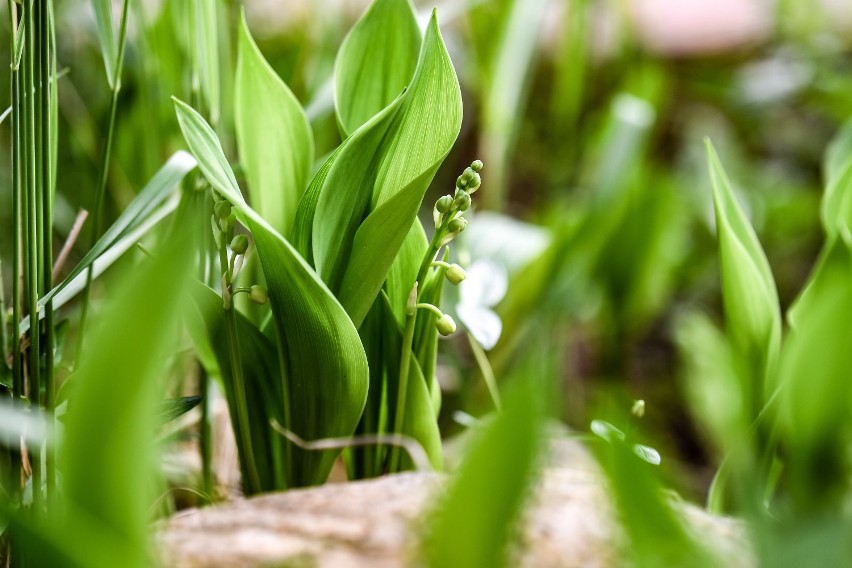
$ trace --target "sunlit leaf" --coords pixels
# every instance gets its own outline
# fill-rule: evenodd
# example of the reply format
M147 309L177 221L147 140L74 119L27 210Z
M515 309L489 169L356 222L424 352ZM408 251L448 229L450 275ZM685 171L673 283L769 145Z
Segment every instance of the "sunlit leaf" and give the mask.
M348 34L340 48L335 64L335 104L339 126L346 137L351 134L394 100L408 84L414 72L421 43L421 34L410 0L374 0L366 12Z
M290 422L283 425L305 440L352 435L365 404L368 385L368 373L366 357L355 327L337 300L294 248L245 202L216 135L200 115L185 103L175 100L177 114L184 136L204 175L215 189L236 208L239 218L252 233L267 283L281 358L286 366L282 374L290 407L299 411L290 413ZM338 451L304 452L292 464L292 485L310 485L324 482Z
M305 188L314 157L314 145L312 131L298 100L265 60L250 34L243 13L239 29L239 46L236 76L235 107L235 125L241 160L248 181L252 205L274 229L284 236L290 235L299 202Z
M375 140L372 130L387 130L371 155L372 144L348 144L339 152L324 179L313 217L313 262L333 292L339 292L343 303L355 323L359 325L377 294L397 252L406 238L429 183L457 137L461 123L461 97L457 78L439 32L434 12L425 35L416 70L406 92L349 139Z

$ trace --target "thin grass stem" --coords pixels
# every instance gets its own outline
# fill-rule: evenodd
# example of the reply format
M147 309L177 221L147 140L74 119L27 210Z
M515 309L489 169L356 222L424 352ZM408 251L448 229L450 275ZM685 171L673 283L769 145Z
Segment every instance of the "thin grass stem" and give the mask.
M92 235L90 249L94 247L101 233L103 206L108 181L118 102L121 88L121 79L126 39L128 8L129 0L123 0L119 34L119 45L115 69L115 76L112 88L108 126L103 151L96 198L93 210ZM93 266L87 270L86 284L83 294L75 361L75 368L79 360L82 351L85 326L89 310L93 273Z

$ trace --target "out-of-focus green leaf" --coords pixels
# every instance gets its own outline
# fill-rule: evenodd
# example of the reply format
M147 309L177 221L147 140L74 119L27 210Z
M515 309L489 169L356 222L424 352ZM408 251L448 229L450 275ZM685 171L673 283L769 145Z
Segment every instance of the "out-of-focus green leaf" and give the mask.
M202 398L198 396L188 396L161 402L157 416L160 423L164 424L174 420L185 414L197 406L202 402Z
M184 136L204 175L215 189L237 209L238 217L253 235L268 287L270 301L278 335L280 356L286 367L282 370L290 407L299 409L291 413L285 426L303 439L310 441L322 438L349 436L354 431L364 407L368 385L368 371L366 357L356 329L344 310L329 290L291 245L245 202L216 135L200 115L185 103L175 100L177 114ZM338 451L311 452L300 450L302 454L292 462L292 485L310 485L324 482Z
M765 393L770 391L772 385L765 381L771 377L776 364L781 340L781 320L778 296L770 267L754 231L736 200L730 183L712 145L708 139L707 150L709 168L713 189L723 295L728 334L736 353L753 383L745 388L748 397L743 402L748 407L759 410Z
M165 217L173 212L177 206L177 200L167 201L174 193L180 182L196 165L195 159L188 152L178 151L165 164L126 208L115 222L103 235L65 279L39 300L39 320L45 316L43 308L52 299L54 309L58 309L85 288L86 276L85 272L91 265L96 278ZM21 336L29 330L30 324L29 317L25 317L19 326Z
M239 29L239 49L236 75L235 112L236 131L241 160L248 181L252 205L276 231L285 236L290 235L299 202L304 190L314 157L313 134L303 110L296 98L263 57L249 31L243 13Z
M530 84L530 72L539 41L540 30L546 13L547 0L510 0L506 2L492 3L494 10L500 10L498 21L487 21L478 25L491 51L478 52L488 60L483 62L480 83L484 88L483 100L481 149L484 153L483 160L490 166L488 191L483 194L489 209L502 209L505 203L510 168L512 163L511 153L515 146ZM473 15L474 27L478 26Z
M626 563L644 568L678 566L713 566L709 556L687 533L674 512L655 475L655 466L645 462L635 453L631 440L614 437L609 441L597 445L597 457L607 477L621 523L630 540L629 549L625 551Z
M823 167L826 187L821 206L821 216L824 229L831 239L843 229L852 230L852 121L848 121L832 141L827 150Z
M136 229L157 210L176 189L181 181L196 165L195 159L187 152L179 151L172 155L169 159L118 217L66 278L39 301L39 307L43 306L73 280L77 276L82 273L98 259L108 249L121 239Z
M346 37L338 52L335 64L335 105L339 124L344 136L350 135L400 95L409 82L416 67L421 41L421 34L411 0L375 0Z
M194 0L192 4L195 30L194 36L196 45L193 47L199 70L201 91L207 103L210 119L214 124L218 124L221 112L221 97L219 44L218 23L218 12L220 8L220 0Z
M519 377L506 393L504 411L486 425L473 442L445 498L434 515L424 546L424 554L429 565L434 567L457 566L497 567L507 565L507 547L512 538L512 531L518 520L537 465L537 457L541 449L544 430L544 392L541 381L531 377Z
M852 333L852 238L847 231L829 245L825 257L797 308L794 324L781 354L780 383L784 398L782 416L789 455L786 461L789 491L797 511L802 514L813 513L840 512L848 485L850 432L848 422L852 404L849 393L849 374L852 367L852 350L848 347Z
M150 477L155 468L154 437L157 424L156 409L160 396L165 361L175 343L177 328L175 314L184 298L194 243L187 235L192 234L188 226L171 235L168 246L159 247L153 257L131 272L112 298L87 344L96 347L85 351L75 378L75 391L65 419L65 432L58 459L63 474L62 497L67 503L67 531L78 537L76 547L94 552L89 566L147 566L148 516L152 495ZM78 510L90 518L93 527L102 527L98 532L84 532L78 521ZM96 564L94 559L104 559L104 547L118 548L122 553L105 564Z
M109 86L114 89L116 78L116 67L118 56L118 46L114 29L114 24L112 14L112 0L92 0L92 4L96 21L98 37L105 66Z

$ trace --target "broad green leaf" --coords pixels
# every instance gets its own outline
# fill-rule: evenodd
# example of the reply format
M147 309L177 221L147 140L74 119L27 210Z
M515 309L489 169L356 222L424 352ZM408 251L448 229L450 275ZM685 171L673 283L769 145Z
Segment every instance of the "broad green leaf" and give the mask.
M294 246L299 254L310 264L315 267L313 255L313 222L321 191L330 170L340 153L352 141L351 137L342 142L322 165L313 178L307 189L300 200L296 214L291 239Z
M424 178L433 176L433 172L425 172L422 176L414 181L402 191L370 213L357 230L345 274L338 293L341 303L357 325L364 317L380 288L412 228L412 220L416 218L422 197L416 192L416 187L424 185ZM411 289L417 274L415 270L413 279L407 282L401 282L401 287Z
M786 340L781 354L780 383L784 398L782 416L786 453L785 478L797 512L822 514L842 511L843 497L848 488L849 457L848 450L850 440L849 419L852 403L849 394L849 371L852 367L852 351L849 347L849 339L852 335L852 238L846 233L832 242L796 313L795 324Z
M396 113L384 137L371 158L367 156L362 145L349 144L339 152L324 179L313 220L313 243L314 263L332 290L339 293L343 304L357 326L366 314L411 226L429 183L457 137L461 123L462 108L458 80L440 35L434 11L424 39L415 74L405 93L351 137L368 138L367 131L376 128L392 113ZM359 206L347 211L344 200ZM366 208L359 207L367 198L370 202ZM370 281L360 282L363 275L369 275Z
M420 220L416 219L412 225L388 273L385 288L391 306L399 326L403 327L405 323L407 299L417 276L421 264L427 252L429 241Z
M775 367L781 340L781 322L779 301L771 270L755 233L737 202L728 179L711 143L707 140L707 151L710 175L713 187L723 295L728 334L737 353L756 386L751 392L752 396L743 402L749 406L759 409L762 396L760 384L768 388L769 384L765 382L771 375Z
M290 235L299 202L304 190L314 159L314 145L312 131L302 108L296 98L263 57L250 34L243 13L240 24L235 99L235 125L241 160L249 186L252 205L280 235Z
M824 174L826 185L821 207L821 217L824 228L830 238L836 236L841 229L852 230L852 121L848 121L831 143L826 153L824 167Z
M285 426L307 441L352 435L365 405L368 385L368 371L366 357L355 327L337 300L294 248L245 202L216 135L200 115L189 106L175 99L176 111L183 134L203 173L214 188L237 209L239 218L252 233L267 282L273 315L279 339L278 348L286 367L283 372L291 412L289 422ZM312 452L304 451L292 464L292 485L310 485L324 482L338 451Z
M415 70L422 37L411 0L374 0L370 6L346 37L338 52L335 64L335 104L339 126L346 138L400 95L409 82Z
M92 0L92 4L96 21L98 37L105 66L109 86L114 89L116 78L116 67L118 56L118 49L112 13L112 0Z
M434 11L427 27L415 73L404 96L404 102L392 136L387 140L376 183L376 189L373 193L373 207L379 206L404 189L413 190L408 184L430 170L432 177L440 164L449 152L459 133L462 119L462 104L460 88L456 74L440 33L436 12ZM425 186L419 190L420 201L426 190Z
M165 362L175 349L177 334L174 315L184 298L195 242L188 236L199 229L188 225L170 235L169 246L157 249L154 256L127 274L91 332L88 344L98 348L85 351L75 376L75 390L65 418L65 431L58 458L62 473L62 498L66 503L68 529L79 531L77 510L85 513L93 523L110 529L81 535L80 548L84 544L93 551L92 559L104 557L96 551L121 543L126 549L122 556L112 558L107 566L147 566L147 556L149 507L153 501L151 475L155 468L154 439L157 423L156 410L161 398Z
M318 194L312 230L312 252L316 271L331 290L337 292L342 282L350 254L360 249L353 242L362 220L368 215L370 202L377 173L375 158L380 151L385 137L393 134L388 132L404 99L400 96L396 101L371 120L348 139L345 148L335 155ZM392 243L385 243L382 252L395 254ZM388 222L399 222L398 218L383 218ZM410 223L412 218L405 218L401 221ZM361 322L353 317L357 324Z
M542 382L531 377L519 377L507 393L504 411L483 427L473 442L445 498L432 518L424 546L424 553L431 567L455 566L499 567L508 565L508 545L513 539L513 529L518 521L538 464L537 459L541 449L544 423Z

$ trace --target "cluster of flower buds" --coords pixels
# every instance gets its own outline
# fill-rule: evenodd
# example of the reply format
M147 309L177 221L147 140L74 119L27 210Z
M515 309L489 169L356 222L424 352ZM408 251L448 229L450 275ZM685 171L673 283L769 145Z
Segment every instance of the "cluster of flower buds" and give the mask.
M469 221L462 214L471 208L471 194L478 190L481 184L480 172L484 166L480 160L476 160L457 178L455 193L451 195L444 195L436 201L433 212L435 231L424 268L429 266L443 268L446 277L451 284L457 285L466 278L466 273L460 265L434 260L438 251L465 230ZM437 315L436 328L441 335L448 336L455 332L456 324L450 315L442 313L436 306L417 302L417 288L416 284L409 302L409 313L413 314L415 309L419 308L431 310Z
M244 234L236 234L231 238L230 243L226 245L227 241L234 229L236 219L231 204L224 200L215 202L214 210L211 220L214 239L218 251L223 264L223 272L221 281L224 309L231 309L233 302L233 297L239 293L247 293L252 301L258 304L265 304L268 299L268 294L265 288L259 285L244 287L234 288L233 284L242 268L249 246L249 238Z
M481 184L480 172L483 166L481 160L476 160L457 178L455 195L445 195L438 199L433 210L433 215L436 227L436 232L441 235L441 246L448 243L464 230L467 225L467 220L461 215L471 207L471 194L478 190Z

